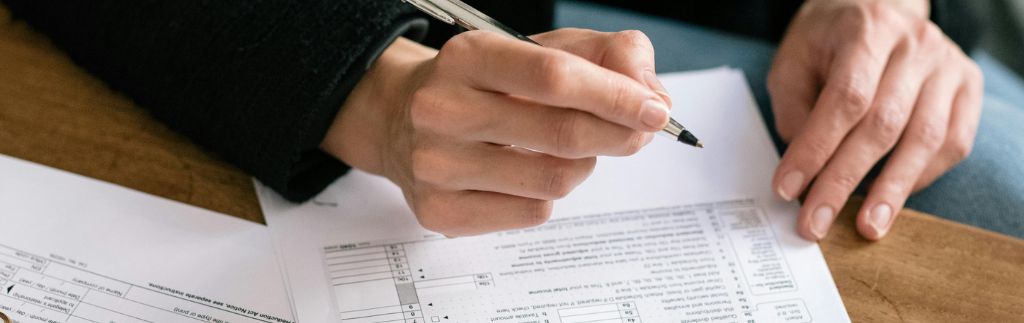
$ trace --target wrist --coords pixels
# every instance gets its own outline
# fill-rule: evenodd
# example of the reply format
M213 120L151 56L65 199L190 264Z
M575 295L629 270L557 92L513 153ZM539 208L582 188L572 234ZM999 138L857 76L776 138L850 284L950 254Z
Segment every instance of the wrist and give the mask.
M412 81L418 67L436 55L436 51L404 38L399 38L384 51L353 89L340 109L321 144L322 150L351 166L372 173L382 175L385 171L385 165L382 157L390 139L392 119L400 116L405 100L412 87Z

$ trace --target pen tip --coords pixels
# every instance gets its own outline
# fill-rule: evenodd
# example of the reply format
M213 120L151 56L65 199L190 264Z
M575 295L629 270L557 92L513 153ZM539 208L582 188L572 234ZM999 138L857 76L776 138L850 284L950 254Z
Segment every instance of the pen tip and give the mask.
M704 148L704 146L702 142L699 141L694 145L698 148Z

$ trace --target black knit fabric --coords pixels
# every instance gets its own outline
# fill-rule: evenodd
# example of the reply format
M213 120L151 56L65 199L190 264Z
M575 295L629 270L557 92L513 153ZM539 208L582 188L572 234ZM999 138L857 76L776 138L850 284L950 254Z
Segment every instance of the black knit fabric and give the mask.
M75 61L175 129L248 172L292 200L308 199L346 171L348 167L317 149L329 125L355 83L362 76L370 61L398 34L407 31L416 39L426 31L426 20L400 1L358 0L318 1L262 0L138 0L128 1L2 0L17 18L23 19L48 36Z

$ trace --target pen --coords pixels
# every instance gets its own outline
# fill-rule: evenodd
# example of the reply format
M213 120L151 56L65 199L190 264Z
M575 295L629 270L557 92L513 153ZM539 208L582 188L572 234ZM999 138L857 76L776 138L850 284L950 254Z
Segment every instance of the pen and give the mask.
M459 0L401 0L414 6L420 10L446 23L460 26L469 30L483 30L490 31L535 44L541 45L528 37L519 33L481 12ZM701 141L677 121L670 117L668 124L661 130L676 140L685 144L700 148L704 147Z

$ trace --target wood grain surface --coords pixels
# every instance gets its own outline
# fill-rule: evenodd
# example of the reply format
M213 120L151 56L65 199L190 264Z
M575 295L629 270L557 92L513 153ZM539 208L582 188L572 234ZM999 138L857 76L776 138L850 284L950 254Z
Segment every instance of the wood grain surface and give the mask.
M0 153L65 170L259 223L263 221L249 176L198 148L153 119L124 96L113 92L75 65L46 39L21 22L13 21L6 9L0 6ZM1024 322L1024 241L907 210L902 211L893 232L883 241L871 243L859 237L853 226L853 212L861 201L855 198L844 210L828 238L821 245L847 309L855 322ZM820 322L829 322L828 318L818 318Z

